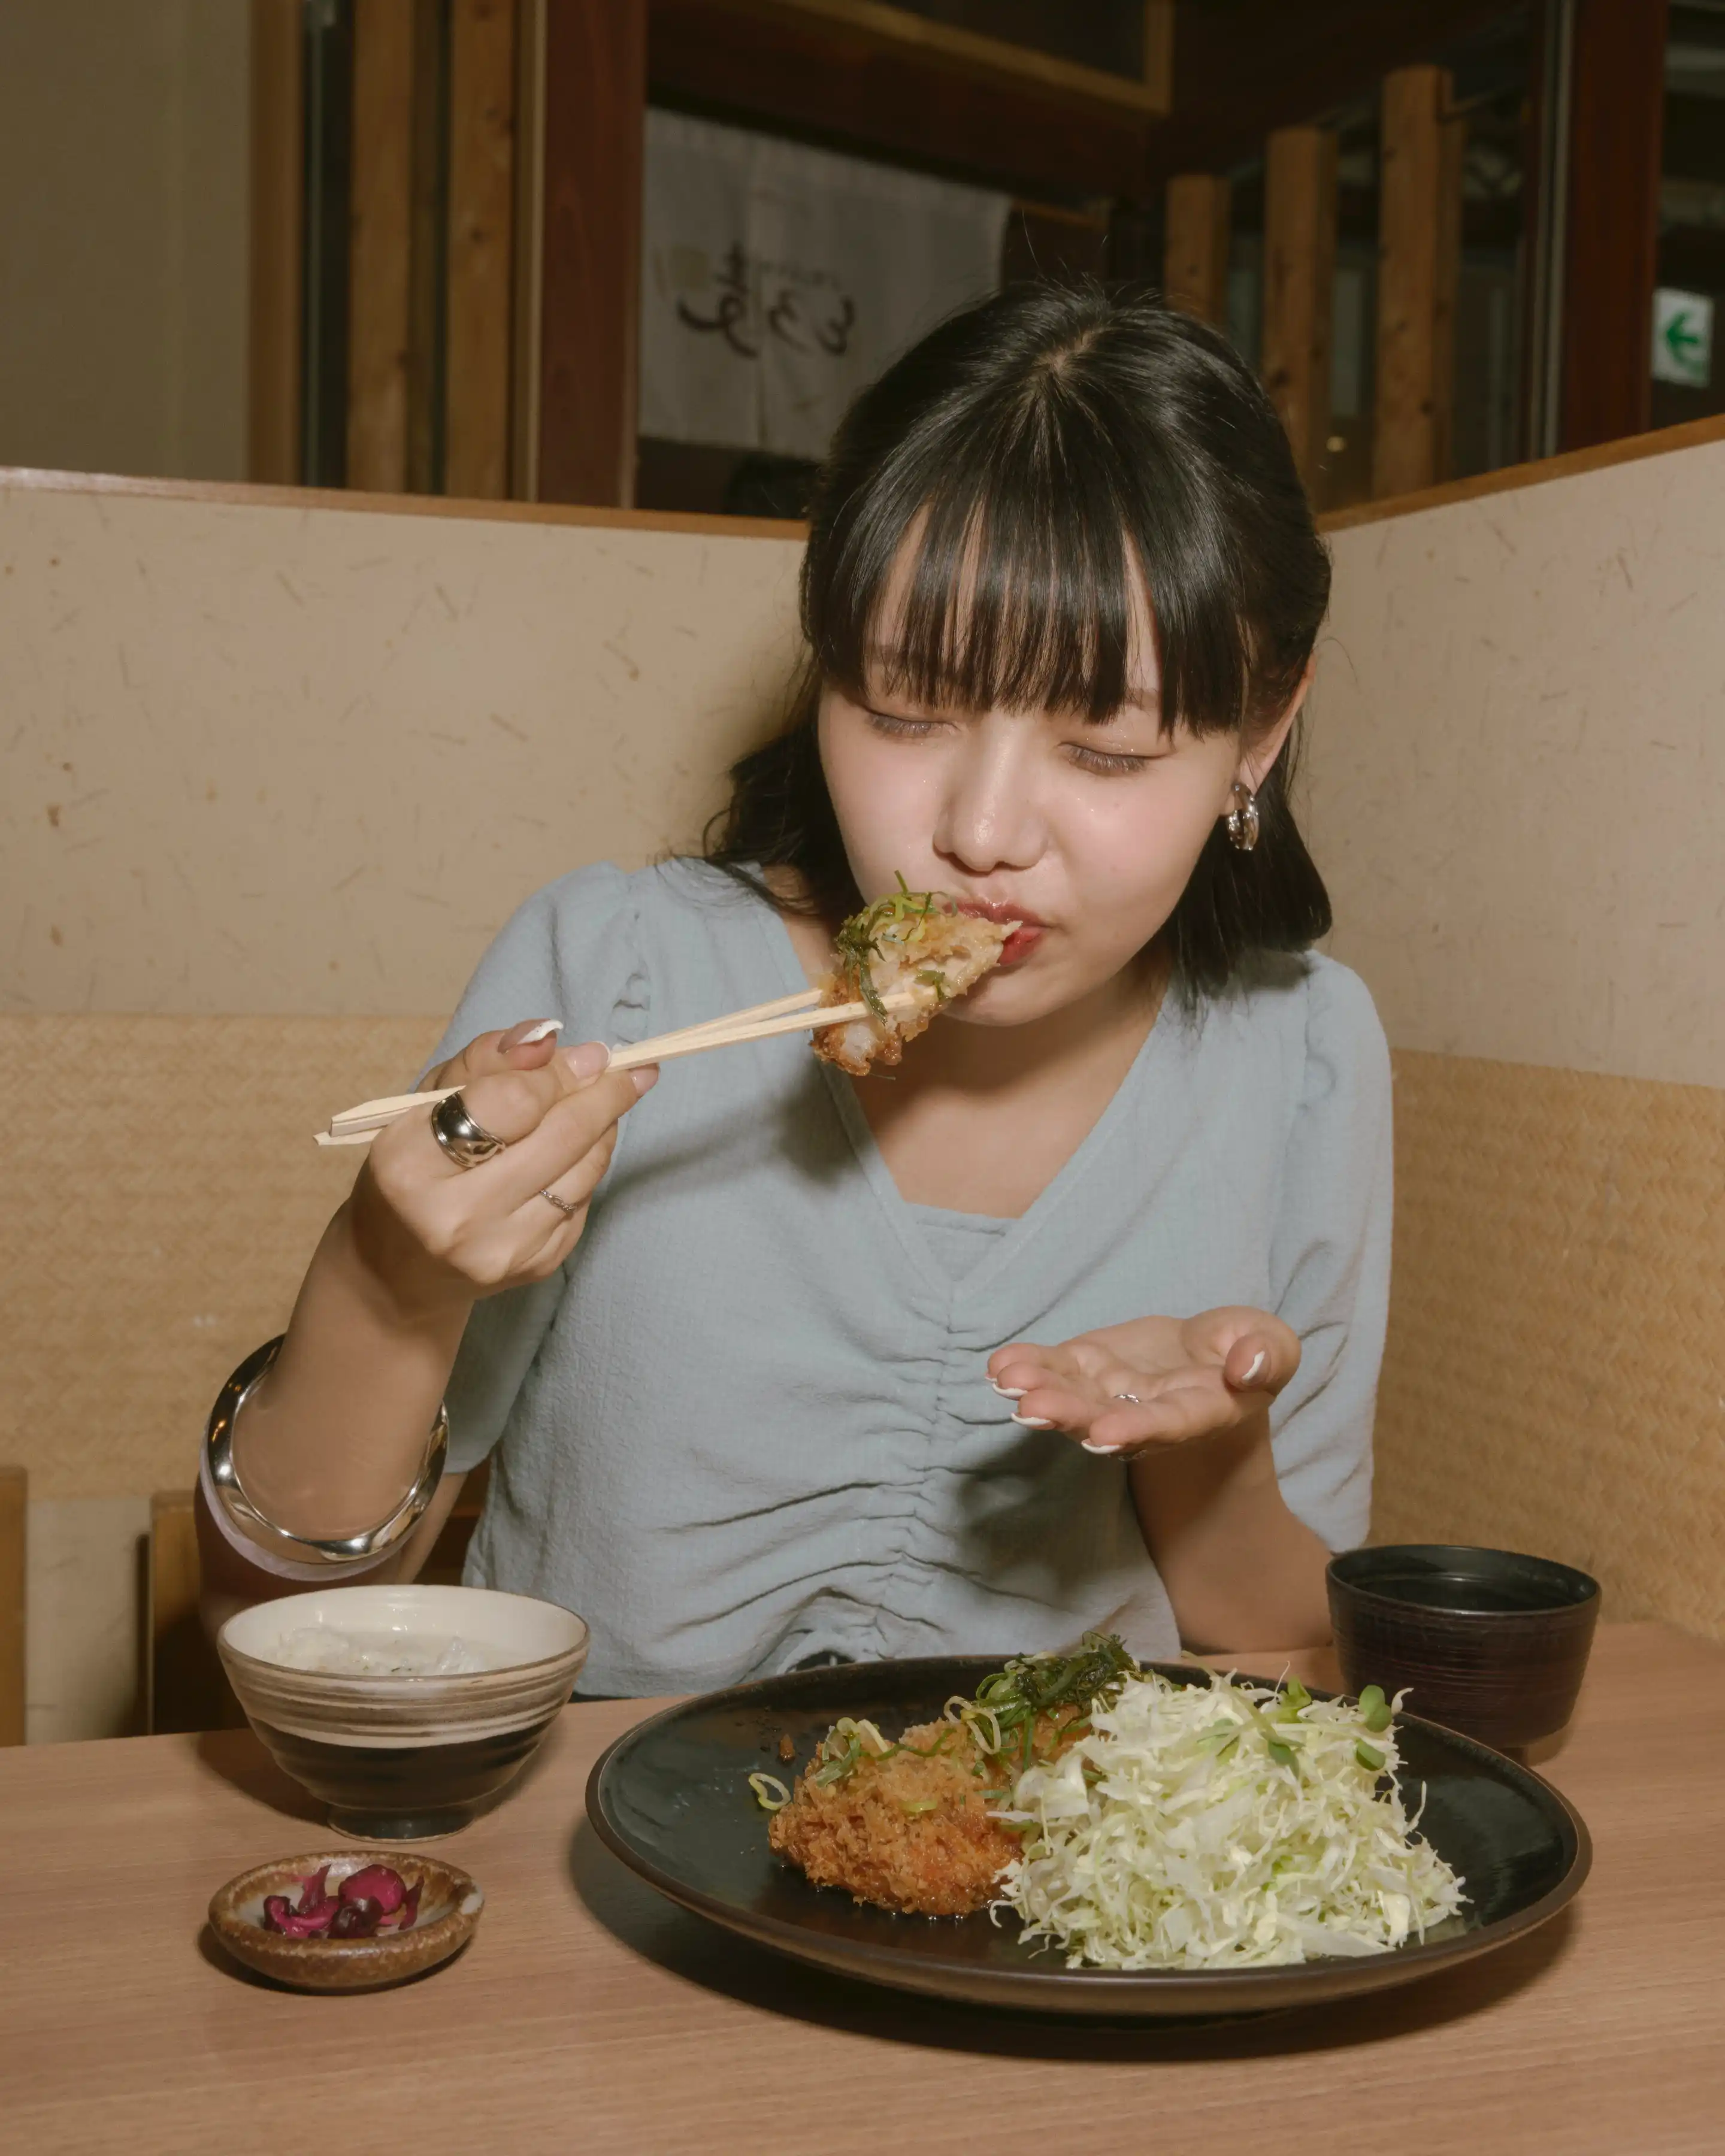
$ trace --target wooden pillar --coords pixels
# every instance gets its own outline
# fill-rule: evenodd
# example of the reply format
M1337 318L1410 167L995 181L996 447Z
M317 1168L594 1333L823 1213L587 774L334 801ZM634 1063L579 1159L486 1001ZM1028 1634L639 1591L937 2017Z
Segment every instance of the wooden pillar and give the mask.
M1143 50L1144 55L1143 79L1147 86L1160 92L1159 112L1165 115L1173 108L1176 23L1176 0L1143 0L1144 12Z
M303 320L303 215L305 195L304 38L301 0L251 0L248 475L254 482L294 485L301 478L300 434Z
M409 451L409 357L412 341L415 0L354 0L347 477L350 488L401 492L408 484Z
M453 0L450 28L449 215L444 491L452 495L495 500L509 493L511 347L516 21L513 0Z
M1652 306L1656 274L1667 0L1578 0L1573 50L1564 280L1560 441L1563 449L1584 448L1646 430L1651 423Z
M636 454L639 298L647 69L647 0L547 0L542 31L542 229L537 276L540 349L535 497L543 501L629 507L634 499Z
M1206 174L1186 174L1171 178L1167 187L1164 290L1170 301L1218 327L1226 326L1230 236L1230 187L1228 179Z
M406 364L407 428L406 490L420 495L442 492L443 487L444 380L445 370L446 155L447 126L444 30L448 13L443 0L413 0L413 15L408 175L409 211L408 324Z
M1337 138L1327 130L1303 126L1276 131L1267 140L1261 379L1288 432L1301 478L1309 490L1317 485L1329 429L1332 306L1337 245Z
M544 213L544 105L547 0L517 0L516 85L514 107L513 296L511 331L510 490L516 500L537 500Z
M1373 493L1381 497L1430 486L1447 475L1451 429L1455 308L1461 253L1461 167L1465 122L1450 116L1450 80L1446 69L1424 65L1399 69L1385 78L1383 92Z
M21 1745L26 1739L27 1474L23 1467L0 1466L0 1746Z

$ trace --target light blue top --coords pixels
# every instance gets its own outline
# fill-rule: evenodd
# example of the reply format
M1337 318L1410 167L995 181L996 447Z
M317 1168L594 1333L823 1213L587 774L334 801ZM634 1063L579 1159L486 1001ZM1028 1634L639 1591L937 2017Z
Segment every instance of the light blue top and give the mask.
M559 1601L587 1618L594 1639L583 1689L622 1695L706 1688L773 1672L823 1651L855 1658L1053 1648L1092 1625L1119 1630L1144 1655L1175 1651L1175 1622L1131 1504L1125 1471L1060 1435L1020 1428L985 1380L988 1356L1015 1338L1055 1342L1109 1322L1242 1302L1279 1312L1302 1337L1305 1359L1275 1410L1276 1458L1287 1503L1332 1548L1359 1542L1368 1525L1373 1404L1385 1325L1390 1227L1390 1096L1387 1050L1366 989L1348 970L1312 955L1268 963L1194 1018L1169 999L1113 1100L1077 1152L1022 1218L1001 1223L910 1205L898 1194L846 1076L814 1058L800 1034L666 1064L659 1085L629 1115L580 1247L558 1277L478 1306L450 1383L451 1467L494 1457L490 1492L467 1559L467 1580ZM802 988L805 980L782 920L698 863L627 874L607 865L574 872L527 901L484 958L439 1051L526 1018L561 1015L566 1040L631 1041Z
M1010 1220L913 1204L908 1209L916 1229L946 1274L956 1282L974 1270L992 1248L1013 1224Z

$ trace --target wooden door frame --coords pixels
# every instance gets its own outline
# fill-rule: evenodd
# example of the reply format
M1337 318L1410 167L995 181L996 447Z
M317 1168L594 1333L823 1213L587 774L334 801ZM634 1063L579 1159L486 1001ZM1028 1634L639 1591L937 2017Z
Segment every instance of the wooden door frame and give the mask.
M1574 0L1562 308L1561 409L1555 445L1568 451L1645 432L1651 419L1652 306L1656 274L1668 0Z

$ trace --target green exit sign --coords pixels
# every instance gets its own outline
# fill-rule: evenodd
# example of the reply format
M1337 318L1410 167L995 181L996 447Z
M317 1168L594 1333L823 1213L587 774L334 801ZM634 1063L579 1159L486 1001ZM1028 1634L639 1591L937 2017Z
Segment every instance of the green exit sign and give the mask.
M1655 295L1652 373L1656 380L1703 389L1711 385L1714 299L1710 295L1670 289L1659 289Z

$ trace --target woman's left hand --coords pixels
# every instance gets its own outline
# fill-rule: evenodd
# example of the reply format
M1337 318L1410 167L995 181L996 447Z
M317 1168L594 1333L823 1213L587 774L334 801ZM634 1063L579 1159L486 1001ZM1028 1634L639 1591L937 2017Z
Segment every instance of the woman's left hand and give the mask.
M1263 1413L1297 1370L1301 1352L1297 1337L1283 1322L1258 1309L1230 1306L1183 1320L1152 1317L1093 1331L1051 1348L1027 1343L1000 1348L989 1360L988 1376L998 1391L1015 1402L1014 1419L1030 1427L1055 1428L1079 1440L1088 1450L1127 1459L1235 1429Z

